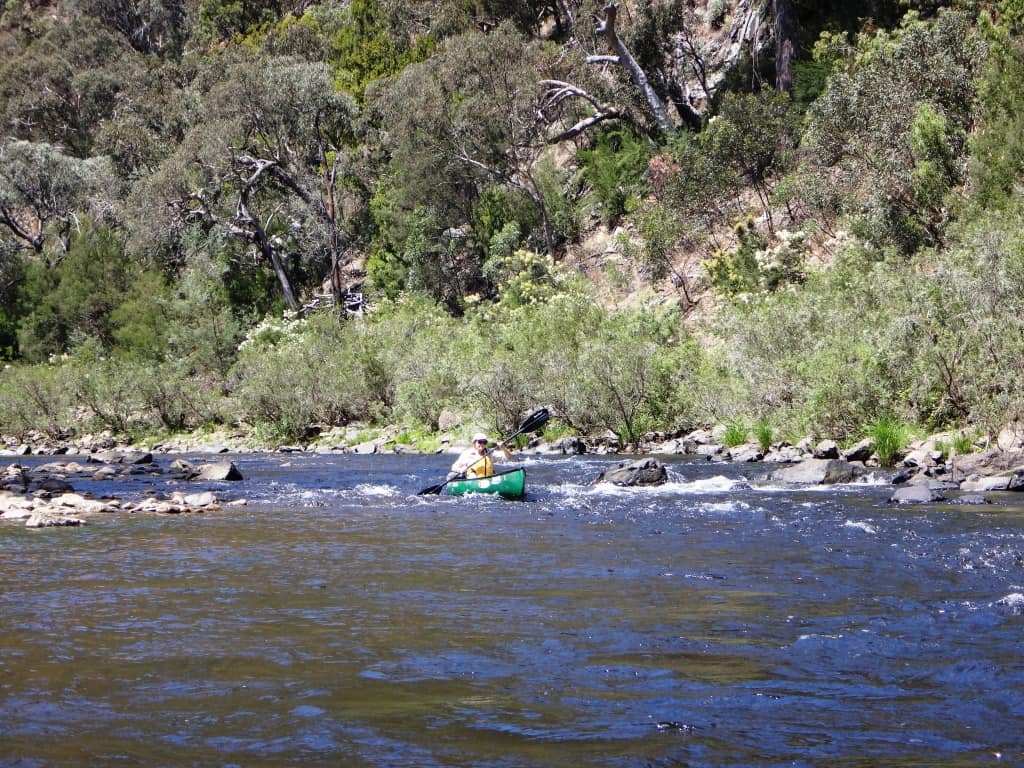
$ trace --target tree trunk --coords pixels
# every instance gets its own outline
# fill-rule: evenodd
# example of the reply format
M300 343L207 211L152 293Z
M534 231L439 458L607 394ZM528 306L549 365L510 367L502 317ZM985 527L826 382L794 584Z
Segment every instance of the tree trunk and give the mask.
M300 307L278 251L264 237L259 245L263 254L269 260L281 286L284 299L289 308L293 311L298 311Z
M606 18L598 25L597 32L604 34L610 47L619 58L619 63L625 67L634 83L640 90L652 112L659 130L667 132L673 130L673 125L669 117L666 107L651 85L646 75L627 47L618 36L615 27L618 7L618 3L611 3L605 6Z
M792 61L795 55L795 34L793 16L792 0L773 0L773 9L775 48L776 90L780 93L792 94L793 88Z

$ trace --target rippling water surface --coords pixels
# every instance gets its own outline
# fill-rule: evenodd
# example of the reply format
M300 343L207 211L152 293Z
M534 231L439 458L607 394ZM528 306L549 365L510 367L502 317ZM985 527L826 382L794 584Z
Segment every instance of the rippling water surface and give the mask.
M99 516L84 528L34 530L0 523L0 766L502 766L957 766L1024 763L1024 506L1009 496L987 506L891 507L881 483L798 491L758 486L755 467L672 462L668 486L635 490L587 487L609 460L527 458L528 500L511 503L488 497L415 496L417 490L443 479L448 457L268 455L232 457L247 479L215 487L223 499L247 498L250 505L197 516ZM116 487L119 495L167 489L165 480L138 479Z

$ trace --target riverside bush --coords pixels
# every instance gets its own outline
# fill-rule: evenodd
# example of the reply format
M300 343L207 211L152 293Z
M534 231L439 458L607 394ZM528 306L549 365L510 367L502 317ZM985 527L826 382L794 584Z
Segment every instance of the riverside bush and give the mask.
M23 439L31 430L39 430L53 438L60 438L70 431L73 422L72 411L72 398L59 365L46 364L28 365L7 364L0 371L0 434L10 434Z

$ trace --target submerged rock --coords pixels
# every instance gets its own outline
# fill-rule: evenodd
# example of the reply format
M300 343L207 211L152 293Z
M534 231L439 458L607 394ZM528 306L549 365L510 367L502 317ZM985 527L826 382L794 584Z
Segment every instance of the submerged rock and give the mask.
M889 499L890 503L901 503L914 504L931 503L945 500L946 497L936 489L934 489L925 484L909 484L898 488Z

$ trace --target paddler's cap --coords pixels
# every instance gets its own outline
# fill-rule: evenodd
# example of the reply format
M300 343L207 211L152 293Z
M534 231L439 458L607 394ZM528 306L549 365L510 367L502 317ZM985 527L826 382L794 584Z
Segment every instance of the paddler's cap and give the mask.
M487 435L483 433L478 433L474 435L473 440L474 443L479 442L488 443L489 439Z

